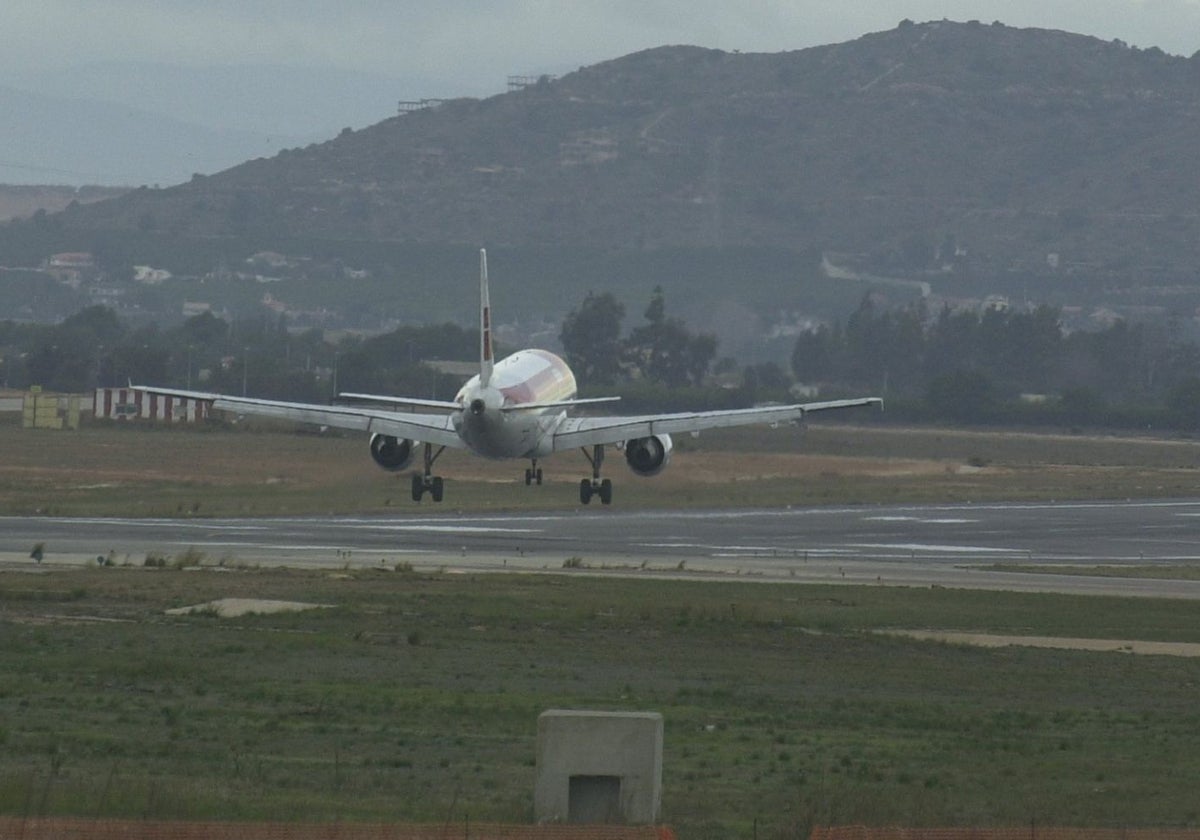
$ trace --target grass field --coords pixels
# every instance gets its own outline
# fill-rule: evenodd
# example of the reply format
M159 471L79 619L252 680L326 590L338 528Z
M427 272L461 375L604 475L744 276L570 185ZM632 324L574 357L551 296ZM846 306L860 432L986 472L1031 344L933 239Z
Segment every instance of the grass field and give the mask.
M423 576L401 571L345 573L98 568L0 576L0 813L205 819L525 821L531 816L535 719L546 708L655 710L666 717L663 816L685 837L803 837L813 823L1024 825L1195 825L1200 819L1195 780L1200 777L1200 659L1017 648L981 649L879 635L871 631L904 628L1200 642L1200 608L1190 603L904 589L610 580L546 576ZM301 613L216 618L211 611L168 617L165 610L228 596L273 598L334 605Z
M531 816L536 715L556 707L660 711L666 722L663 816L684 838L802 838L815 823L1152 826L1200 824L1200 659L1028 648L980 649L875 632L912 629L1200 643L1200 605L1187 602L911 589L596 579L572 576L420 575L402 570L313 572L273 570L102 568L46 571L20 564L0 573L0 813L200 819L523 821ZM1196 495L1200 444L1190 441L829 426L813 426L804 437L780 428L681 439L672 467L655 479L639 480L612 458L617 506L757 505ZM94 426L77 433L30 431L0 424L0 513L163 516L429 510L408 500L407 481L374 468L362 439L259 429L156 430ZM575 507L584 459L569 454L546 461L548 487L524 488L520 462L492 463L450 454L439 464L447 478L447 511ZM258 597L334 605L299 613L220 618L211 611L169 616L167 610L224 597Z
M572 509L578 507L578 480L591 472L580 453L563 453L545 461L546 487L525 488L522 461L493 462L449 450L437 464L447 483L445 503L412 503L407 472L392 475L374 467L362 436L325 435L271 427L175 429L94 425L77 432L25 430L10 422L0 425L0 514L201 516L446 510ZM743 429L679 438L671 466L656 478L638 478L627 469L619 452L612 452L604 472L616 482L614 505L626 508L802 505L887 502L1192 496L1200 485L1200 443L1192 440L1094 437L839 425L811 426L804 435L793 429Z

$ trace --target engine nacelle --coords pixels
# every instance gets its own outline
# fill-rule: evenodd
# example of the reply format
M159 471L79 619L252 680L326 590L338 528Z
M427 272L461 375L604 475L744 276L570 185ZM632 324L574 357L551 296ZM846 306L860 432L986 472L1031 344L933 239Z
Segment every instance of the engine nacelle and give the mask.
M379 467L389 471L399 471L405 469L411 462L418 442L407 439L399 439L393 436L376 433L370 438L370 449L371 457Z
M669 464L672 447L672 441L668 433L625 441L624 451L627 464L634 473L643 476L653 476L658 474Z

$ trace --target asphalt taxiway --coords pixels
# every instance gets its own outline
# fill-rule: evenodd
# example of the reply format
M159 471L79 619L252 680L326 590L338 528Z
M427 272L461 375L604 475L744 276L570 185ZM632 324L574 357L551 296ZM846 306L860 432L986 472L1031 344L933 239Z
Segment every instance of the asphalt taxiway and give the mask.
M1024 572L1016 567L1035 565L1068 566L1176 565L1200 562L1200 499L1039 503L826 507L758 510L638 511L599 507L566 513L473 515L453 513L251 519L0 518L0 566L28 565L32 546L43 543L43 565L79 563L111 556L116 562L140 565L151 555L177 557L192 549L211 563L321 567L407 564L450 571L551 570L713 577L768 581L872 583L1200 598L1200 581L1158 580Z

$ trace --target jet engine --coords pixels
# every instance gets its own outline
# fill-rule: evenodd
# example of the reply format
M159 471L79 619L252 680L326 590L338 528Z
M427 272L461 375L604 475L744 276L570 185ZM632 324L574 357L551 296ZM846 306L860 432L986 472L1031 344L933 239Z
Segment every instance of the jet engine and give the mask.
M376 433L370 438L370 449L371 457L379 467L389 471L399 471L404 469L411 463L417 443L408 439L399 439L393 436Z
M671 437L667 434L660 434L626 441L624 447L625 458L630 469L635 473L642 476L654 476L661 472L669 463L672 446Z

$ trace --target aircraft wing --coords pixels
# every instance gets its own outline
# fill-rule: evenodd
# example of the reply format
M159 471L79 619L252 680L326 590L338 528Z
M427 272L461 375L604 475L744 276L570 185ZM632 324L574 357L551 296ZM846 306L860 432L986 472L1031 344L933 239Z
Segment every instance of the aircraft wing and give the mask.
M311 404L232 396L222 394L132 385L132 389L153 394L199 400L210 402L215 409L249 415L261 416L372 433L377 433L455 448L464 448L465 444L455 430L449 414L425 414L401 412L385 408Z
M811 403L729 410L707 411L654 415L565 418L554 432L553 449L557 451L601 444L613 444L657 434L673 434L744 425L800 422L810 412L883 404L880 398L872 397Z

